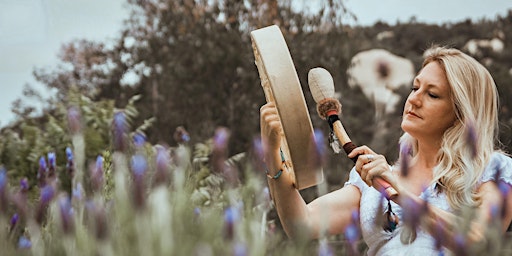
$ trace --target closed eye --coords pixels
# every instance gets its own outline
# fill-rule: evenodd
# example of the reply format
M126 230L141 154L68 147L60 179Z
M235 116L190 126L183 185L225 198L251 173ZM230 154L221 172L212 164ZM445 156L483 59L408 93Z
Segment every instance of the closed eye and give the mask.
M440 97L438 96L437 95L432 93L428 93L428 95L432 98L436 99Z

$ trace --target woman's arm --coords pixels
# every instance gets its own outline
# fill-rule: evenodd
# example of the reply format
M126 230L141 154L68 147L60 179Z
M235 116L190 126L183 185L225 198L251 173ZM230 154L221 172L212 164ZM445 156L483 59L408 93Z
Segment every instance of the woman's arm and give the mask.
M274 178L282 167L280 152L280 148L282 128L275 107L273 103L268 103L260 109L260 120L261 134L264 152L264 160L268 169L268 182L270 191L281 222L287 235L292 238L304 237L311 238L318 238L322 233L333 234L342 233L351 220L352 211L358 210L359 206L360 194L359 190L353 186L348 186L320 197L306 205L298 190L294 187L292 175L284 170L278 178Z

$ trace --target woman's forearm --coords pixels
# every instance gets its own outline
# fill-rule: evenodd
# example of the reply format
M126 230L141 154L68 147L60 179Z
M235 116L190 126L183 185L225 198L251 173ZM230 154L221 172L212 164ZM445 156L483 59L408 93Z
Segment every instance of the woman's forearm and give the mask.
M300 236L314 236L312 229L308 223L308 210L305 202L299 192L295 187L293 177L286 168L283 167L280 158L280 152L279 151L266 154L266 160L268 176L267 179L269 188L274 204L279 216L282 225L287 235L291 238L296 238ZM283 170L281 174L278 178L274 179L279 170Z

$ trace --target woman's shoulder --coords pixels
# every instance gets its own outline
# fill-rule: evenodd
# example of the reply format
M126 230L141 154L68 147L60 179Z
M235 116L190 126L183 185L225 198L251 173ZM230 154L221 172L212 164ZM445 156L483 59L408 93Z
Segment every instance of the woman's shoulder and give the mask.
M512 185L512 158L509 156L502 152L496 151L491 156L491 158L485 169L483 174L479 182L484 182L497 179L502 180Z

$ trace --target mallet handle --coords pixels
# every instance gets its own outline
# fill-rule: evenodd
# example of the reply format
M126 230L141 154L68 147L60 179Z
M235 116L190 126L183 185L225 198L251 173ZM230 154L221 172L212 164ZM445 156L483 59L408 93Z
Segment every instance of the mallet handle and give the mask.
M347 155L353 151L357 147L350 139L347 133L337 115L330 115L327 119L330 125L332 122L332 128L335 134L339 140L343 148ZM377 190L384 192L387 199L393 199L397 197L398 193L388 182L383 179L379 177L374 177L374 185ZM358 154L357 156L350 159L354 162L356 162L359 156Z

